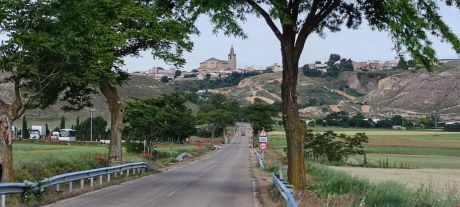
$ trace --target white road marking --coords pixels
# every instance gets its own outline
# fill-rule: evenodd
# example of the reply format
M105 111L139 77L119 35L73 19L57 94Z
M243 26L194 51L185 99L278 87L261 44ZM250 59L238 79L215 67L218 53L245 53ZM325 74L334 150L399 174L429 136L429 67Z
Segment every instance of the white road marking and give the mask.
M174 191L170 193L169 192L168 197L169 197L173 195L175 192L176 194L176 191Z

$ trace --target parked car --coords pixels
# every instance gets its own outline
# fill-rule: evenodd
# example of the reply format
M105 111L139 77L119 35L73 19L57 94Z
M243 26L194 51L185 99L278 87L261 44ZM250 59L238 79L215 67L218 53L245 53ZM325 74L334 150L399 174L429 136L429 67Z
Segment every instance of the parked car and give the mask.
M30 137L28 137L32 140L36 140L40 139L40 131L38 130L32 129L29 131Z
M241 136L245 136L245 131L242 131L241 134Z
M59 132L57 131L53 131L51 134L50 139L54 141L57 141L59 138Z

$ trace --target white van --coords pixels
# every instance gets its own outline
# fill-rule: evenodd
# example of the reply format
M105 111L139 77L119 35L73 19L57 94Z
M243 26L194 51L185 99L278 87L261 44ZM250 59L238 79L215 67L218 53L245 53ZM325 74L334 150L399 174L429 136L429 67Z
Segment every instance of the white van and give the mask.
M59 131L59 135L58 140L61 141L66 141L71 142L76 141L76 131L72 129L60 129Z

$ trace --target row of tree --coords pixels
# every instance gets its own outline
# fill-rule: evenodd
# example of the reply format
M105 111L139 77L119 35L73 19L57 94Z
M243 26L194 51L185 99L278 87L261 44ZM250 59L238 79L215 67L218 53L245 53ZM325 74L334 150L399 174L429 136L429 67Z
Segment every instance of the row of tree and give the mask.
M123 127L123 105L116 87L128 80L128 76L122 69L124 56L137 55L148 48L155 57L180 66L184 63L182 52L191 50L192 44L189 37L197 31L193 25L194 18L188 17L186 13L179 11L175 6L164 1L140 1L128 0L106 1L97 0L63 1L56 0L44 1L18 1L0 0L0 29L9 35L0 47L0 69L2 73L0 83L5 84L12 90L13 101L0 100L0 153L1 181L11 181L13 175L11 134L9 129L14 121L23 115L26 109L35 108L43 108L55 103L60 98L69 102L66 110L77 110L91 105L90 94L98 89L106 97L111 117L111 139L108 158L111 166L122 162L121 134Z
M183 143L189 137L194 134L209 134L212 139L225 133L225 128L233 125L238 121L246 121L252 124L254 129L254 133L258 133L263 128L269 131L274 123L273 118L278 115L278 111L275 106L258 101L256 103L241 107L237 101L223 94L212 94L208 97L204 98L192 99L199 107L199 112L193 113L187 106L187 96L180 93L173 93L155 98L143 100L132 100L127 102L125 109L124 120L127 126L124 131L124 135L128 142L135 143L142 143L146 140L150 153L154 144L163 142L176 143Z
M437 61L428 33L451 44L456 52L460 53L460 40L443 20L439 14L440 3L426 0L414 1L344 1L340 0L314 1L292 0L288 1L244 0L240 1L228 0L217 1L213 0L194 1L182 0L175 1L159 0L118 0L114 1L96 0L64 1L57 0L39 1L22 1L0 0L0 29L8 34L8 39L2 43L0 50L0 69L7 72L6 81L14 88L12 95L14 101L0 101L0 160L2 176L0 181L11 181L13 173L12 155L11 124L24 113L25 109L34 106L45 107L55 102L63 91L67 92L64 97L79 108L89 102L88 93L98 87L107 100L111 116L111 142L109 150L109 164L121 163L121 134L123 127L123 108L116 86L122 84L128 77L121 69L125 55L138 55L142 51L150 49L154 57L180 65L184 63L182 56L183 51L190 51L193 45L189 35L199 32L193 25L199 15L209 15L215 32L222 31L227 35L247 37L241 25L252 15L262 18L271 30L279 43L283 64L283 77L281 89L283 108L283 122L286 130L289 182L297 188L303 188L306 183L305 167L302 144L305 131L298 113L297 98L296 92L299 61L308 38L315 32L324 37L327 32L338 32L345 26L356 30L365 21L372 29L389 32L399 56L409 53L416 64L420 64L430 69ZM449 6L460 7L460 1L444 1Z
M408 128L412 128L416 127L421 128L435 128L435 120L439 120L439 117L434 117L438 115L434 114L430 116L421 117L413 120L405 118L400 115L396 115L390 118L381 119L375 122L371 119L366 118L363 114L359 113L351 116L345 111L335 112L329 114L324 118L315 120L316 124L324 126L354 127L365 128L391 128L394 126L402 126Z
M186 103L187 100L182 96L176 93L168 95L163 95L159 97L143 100L131 100L126 103L124 118L126 125L124 132L123 132L126 140L131 143L142 143L147 142L148 148L148 153L152 152L153 144L162 142L177 143L183 143L189 136L195 132L195 119L191 110L187 108Z

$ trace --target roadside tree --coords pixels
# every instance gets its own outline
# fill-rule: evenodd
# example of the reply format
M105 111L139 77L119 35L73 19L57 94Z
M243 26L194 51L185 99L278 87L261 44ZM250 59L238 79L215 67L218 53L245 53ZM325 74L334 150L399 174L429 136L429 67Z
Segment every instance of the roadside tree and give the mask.
M66 127L66 121L64 116L62 116L60 122L60 126L59 124L60 128L61 129L65 129Z
M195 118L193 115L191 110L187 108L185 104L187 100L181 95L177 93L165 95L156 98L144 100L132 100L127 102L126 107L126 111L124 115L124 120L127 125L124 133L130 143L137 142L137 143L146 141L148 146L148 152L151 153L151 148L154 144L159 142L182 143L195 131Z
M271 131L272 127L275 123L274 117L278 116L278 112L277 107L271 104L267 104L261 101L256 101L255 103L245 107L241 109L241 114L242 120L250 123L252 127L253 131L253 146L255 146L255 141L257 136L262 129L269 131Z
M13 173L12 156L12 140L10 129L13 122L23 115L26 109L45 108L54 103L58 100L62 91L69 96L85 87L78 86L76 81L81 73L81 69L87 69L88 63L93 59L89 48L78 48L80 40L75 33L68 33L63 27L63 22L56 19L56 15L50 14L51 6L48 1L18 1L0 0L0 31L6 34L6 39L0 45L0 87L3 94L0 98L0 159L1 173L0 180L3 182L12 180ZM77 105L88 105L88 102L73 103ZM85 100L86 95L82 95L79 100ZM23 130L23 138L27 134L27 130Z
M108 138L107 129L107 121L102 117L98 116L93 118L92 123L93 136L93 140L97 140L106 139ZM75 126L75 128L78 141L79 140L89 141L91 137L91 118L87 118L77 126Z
M396 52L402 57L408 52L417 64L425 65L429 70L437 61L435 52L428 34L433 35L451 44L456 51L460 53L460 42L458 38L444 22L439 14L439 3L427 0L413 1L392 0L386 1L371 1L315 0L308 1L296 0L283 1L279 0L223 0L219 1L211 0L190 1L184 0L179 2L187 2L183 5L191 5L195 12L209 14L215 26L214 31L223 30L225 35L232 35L247 37L240 25L251 15L263 18L279 42L281 49L283 72L281 88L283 107L283 120L288 146L287 150L288 164L288 181L297 188L303 188L306 183L305 163L303 157L303 136L305 132L298 112L297 91L297 84L299 60L308 37L315 33L324 36L328 32L338 32L345 27L357 30L363 22L367 22L373 30L388 31L395 45ZM460 1L442 1L449 6L460 6Z
M52 5L51 14L66 22L64 31L73 34L78 34L79 46L92 48L93 52L89 53L94 57L89 61L90 67L86 72L80 74L82 78L79 83L83 85L89 85L99 89L106 99L111 116L111 140L109 148L109 165L116 165L122 163L122 148L121 143L123 126L123 103L116 88L129 79L127 72L122 69L124 56L138 56L141 51L149 50L154 58L158 58L181 67L184 62L182 52L191 50L192 44L189 40L189 35L195 31L192 23L194 19L179 11L171 4L160 1L151 1L119 0L111 1L97 0L63 1L53 0L48 4Z

